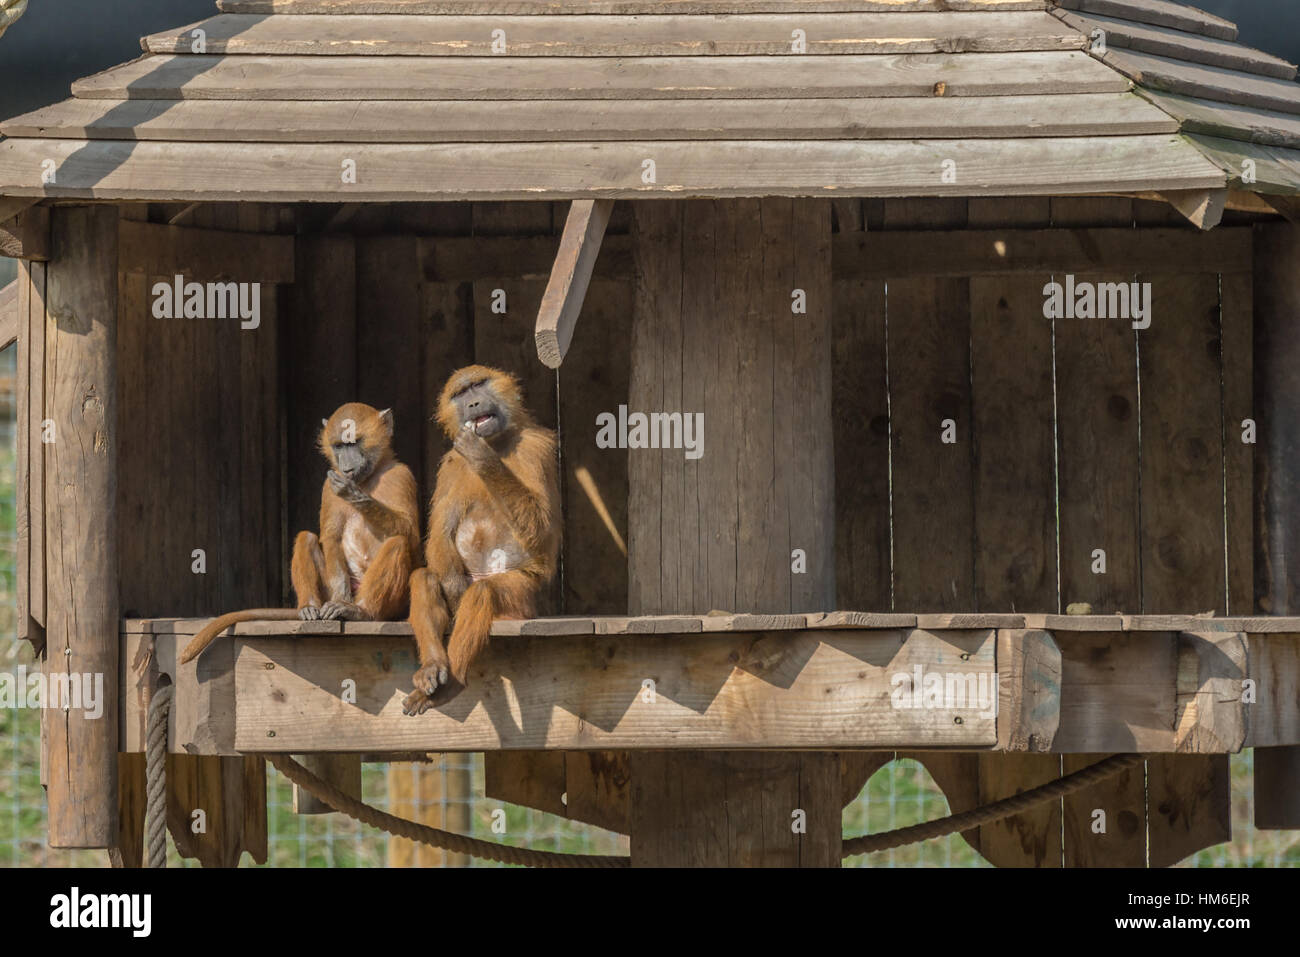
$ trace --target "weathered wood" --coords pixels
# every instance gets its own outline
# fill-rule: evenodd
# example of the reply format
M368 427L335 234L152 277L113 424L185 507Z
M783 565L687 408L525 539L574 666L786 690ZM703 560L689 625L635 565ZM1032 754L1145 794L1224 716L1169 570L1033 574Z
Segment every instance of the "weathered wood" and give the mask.
M683 652L672 665L663 656L665 638L656 635L516 638L493 643L475 668L471 690L426 720L414 722L401 715L401 702L414 661L409 639L376 636L364 661L359 661L352 638L236 638L236 748L241 751L313 751L547 749L567 750L846 747L889 749L902 745L989 747L996 741L995 720L962 696L937 708L893 709L894 674L945 670L952 657L964 654L962 674L992 674L994 631L916 632L797 632L682 636ZM346 677L357 681L357 704L343 704L336 691ZM564 673L583 673L582 687L555 681ZM728 719L738 707L748 716L743 723ZM581 663L602 661L599 673ZM828 684L839 688L833 698L824 692Z
M84 707L62 711L49 710L49 841L52 847L111 847L117 840L117 768L118 714L115 706L118 684L117 443L116 304L117 288L117 210L110 207L71 207L55 210L52 219L52 255L47 277L46 369L56 372L47 385L46 414L54 422L56 440L45 446L47 512L46 564L50 586L47 598L47 676L93 680L102 697L102 716Z
M390 764L387 775L390 814L466 835L470 830L471 795L469 789L469 772L464 755L439 755L440 761ZM468 867L470 860L468 855L442 850L391 835L388 839L386 866L391 867Z
M256 110L231 110L228 102L197 100L70 100L1 122L0 133L23 137L240 142L340 142L385 143L652 140L767 139L1011 138L1025 136L1137 135L1177 132L1179 122L1136 95L1111 93L1009 95L973 98L917 97L874 99L863 97L785 99L496 101L489 112L477 101L419 100L368 100L359 102L270 100L259 102Z
M1058 0L1060 6L1071 9L1123 18L1132 21L1177 29L1191 33L1227 40L1235 40L1238 36L1236 26L1227 20L1171 0Z
M1051 634L1044 630L999 630L997 651L999 678L998 723L998 749L1010 751L1051 751L1061 721L1060 706L1062 665L1060 649Z
M563 799L566 788L566 753L559 751L500 751L486 753L484 765L486 797L533 808L560 816L566 815L566 807Z
M1295 79L1296 67L1286 61L1230 40L1194 35L1178 29L1093 14L1085 16L1058 10L1052 13L1085 35L1091 36L1097 29L1103 32L1106 47L1118 47L1188 62L1287 80Z
M1237 753L1245 741L1249 712L1243 701L1244 682L1248 675L1246 634L1180 632L1177 649L1177 707L1175 727L1175 747L1178 752L1195 753L1200 752Z
M7 222L0 221L0 256L45 263L51 258L50 207L32 205Z
M1300 112L1300 92L1290 80L1261 76L1159 56L1135 50L1108 47L1107 51L1099 56L1100 61L1145 87L1162 91L1246 106L1295 114Z
M175 200L336 201L344 193L354 202L469 199L542 200L585 198L639 198L667 192L678 198L707 197L837 195L1022 195L1066 190L1085 193L1221 188L1225 173L1181 138L1158 135L989 140L689 142L563 144L372 144L362 150L341 145L93 141L8 139L0 143L0 188L10 193L78 198ZM41 158L63 162L57 192L38 179ZM937 173L945 159L954 161L962 172L962 182L945 184ZM342 182L343 162L352 158L360 165L356 183ZM656 160L657 182L642 182L644 159ZM1077 161L1083 151L1096 158L1085 165Z
M267 855L265 762L259 757L225 757L168 753L166 763L166 775L168 784L167 823L177 850L182 857L197 858L204 867L237 867L244 850L258 863L266 863ZM196 830L200 810L206 830Z
M219 280L235 280L241 282L292 283L294 279L294 237L255 233L156 224L122 219L119 223L119 245L131 253L124 263L125 270L156 276L184 275L186 279Z
M419 56L380 58L368 56L303 57L275 56L151 55L72 83L73 96L83 99L364 100L655 99L741 97L874 96L933 96L936 82L945 83L944 96L1122 92L1129 82L1079 50L1017 53L991 53L976 57L954 54L858 55L798 57L749 56L559 57L537 58L499 56L456 58ZM1249 78L1252 83L1283 83Z
M1259 435L1246 436L1247 421L1256 419L1253 390L1254 347L1252 277L1246 273L1220 275L1220 321L1224 474L1225 490L1225 527L1227 558L1227 613L1235 617L1255 611L1254 576L1255 549L1254 528L1255 451ZM1246 442L1245 438L1254 438L1257 442Z
M976 21L949 13L917 13L901 23L896 16L879 13L742 14L707 18L685 18L674 13L663 15L577 15L558 18L498 14L489 26L480 16L355 15L341 21L337 16L262 17L247 15L219 15L196 25L205 32L205 53L220 55L401 55L486 56L501 52L522 57L562 56L779 55L999 52L1082 49L1087 39L1044 12L988 13ZM193 26L144 37L141 46L148 53L194 53ZM797 28L806 32L803 50L793 50L792 34ZM494 49L496 30L504 31L504 50Z
M1137 766L1089 787L1079 790L1063 799L1064 863L1066 867L1145 867L1147 862L1146 840L1147 836L1145 774L1142 766ZM1109 756L1105 753L1064 755L1062 759L1063 773L1073 773Z
M903 613L869 613L849 611L824 612L807 615L808 628L844 629L863 628L911 628L917 626L917 616Z
M1254 809L1254 826L1261 830L1294 830L1300 820L1300 748L1292 746L1277 748L1255 748L1254 755L1253 787Z
M1300 118L1291 113L1283 113L1212 101L1154 90L1140 89L1140 95L1180 121L1182 130L1190 132L1266 145L1296 148L1300 146Z
M894 603L900 609L919 608L929 611L958 611L974 606L974 508L972 487L973 431L969 367L969 281L961 280L900 279L889 283L890 432L892 445ZM951 426L953 442L944 442L944 432Z
M612 14L662 14L662 0L219 0L218 7L225 13L328 14L456 14L471 13L479 15ZM1041 0L678 0L672 7L676 14L698 14L858 12L1005 11L1042 10Z
M841 838L841 792L839 756L833 753L707 752L685 756L651 751L632 754L631 854L634 867L839 867ZM721 818L716 809L726 809Z
M142 753L118 753L118 805L119 831L114 847L109 849L112 866L116 868L140 868L144 866L146 809L147 803L146 778L146 755Z
M1294 706L1300 691L1300 677L1296 673L1295 662L1300 660L1300 633L1272 634L1265 638L1249 637L1248 675L1255 684L1256 700L1249 710L1249 724L1244 747L1256 747L1256 761L1262 752L1269 752L1265 760L1287 760L1279 745L1300 743L1300 714Z
M569 348L613 206L613 200L574 200L568 214L556 259L537 316L535 338L539 358L548 368L558 369Z
M361 754L323 754L319 755L301 755L298 759L306 768L318 777L340 789L346 794L357 799L362 797ZM335 812L335 808L294 784L292 791L292 808L294 813L315 815Z
M1147 763L1148 861L1150 867L1168 867L1205 848L1231 840L1231 785L1229 763L1227 755L1195 756L1161 754L1151 756Z
M12 221L25 210L35 205L40 200L27 198L9 197L0 197L0 226L12 225Z
M1167 202L1199 229L1208 230L1218 225L1222 218L1228 195L1227 188L1215 190L1169 191L1160 194Z
M580 821L625 834L630 832L632 759L629 752L600 751L564 752L565 770L565 814L571 820Z
M1254 191L1266 194L1277 193L1288 194L1287 198L1293 198L1300 190L1300 151L1200 134L1187 134L1186 138L1205 156L1225 171L1229 187Z
M893 761L897 752L887 751L883 752L855 751L856 752L840 752L841 799L843 806L847 806L857 798L875 772Z
M1251 240L1245 229L1224 227L1201 236L1187 230L1079 229L973 231L954 232L934 231L888 233L854 233L838 236L833 244L834 268L836 278L891 279L926 276L958 277L1013 273L1051 274L1108 271L1115 273L1101 281L1120 281L1135 271L1224 272L1249 272L1251 268ZM1088 322L1069 322L1065 327L1093 328ZM934 255L935 249L943 249L943 256Z

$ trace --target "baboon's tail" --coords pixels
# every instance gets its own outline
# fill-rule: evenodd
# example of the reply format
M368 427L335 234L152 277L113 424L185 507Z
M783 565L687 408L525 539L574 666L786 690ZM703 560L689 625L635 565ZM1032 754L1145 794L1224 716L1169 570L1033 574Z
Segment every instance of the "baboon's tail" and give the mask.
M231 626L241 622L271 620L269 621L296 620L300 617L297 609L265 608L231 612L218 617L202 628L186 647L179 660L181 664L187 663L195 658L220 634Z

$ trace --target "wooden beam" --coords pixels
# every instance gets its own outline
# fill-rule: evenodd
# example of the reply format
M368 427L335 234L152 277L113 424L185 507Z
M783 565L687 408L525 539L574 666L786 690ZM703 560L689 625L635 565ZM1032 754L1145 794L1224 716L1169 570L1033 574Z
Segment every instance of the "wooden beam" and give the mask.
M340 754L300 755L299 759L303 766L322 779L337 787L353 798L360 799L362 795L361 754ZM292 796L293 813L313 815L335 813L335 808L317 798L312 794L294 784Z
M1143 86L1166 92L1255 108L1295 114L1300 113L1300 90L1294 82L1280 78L1243 73L1118 47L1109 47L1098 59Z
M117 228L125 271L167 277L182 275L187 279L210 280L226 279L243 282L292 283L294 279L295 257L293 236L264 233L249 233L157 224L121 219Z
M46 387L45 414L53 422L55 440L45 445L47 504L46 561L50 586L47 598L47 677L92 682L102 695L100 716L85 706L68 710L44 709L49 725L49 842L52 847L109 848L117 843L117 803L118 699L118 522L116 497L118 424L116 349L118 271L117 208L102 206L57 208L53 216L52 256L47 277L46 369L51 375Z
M1212 190L1167 191L1161 194L1167 202L1199 229L1208 231L1218 225L1222 218L1229 192L1225 188Z
M44 206L30 206L5 223L0 221L0 256L39 262L50 260L50 209Z
M1224 19L1172 0L1057 0L1060 6L1069 9L1112 16L1142 23L1171 28L1195 34L1231 41L1237 39L1237 29L1234 24Z
M504 15L525 13L532 15L615 14L663 14L663 0L218 0L219 9L227 13L271 14L401 14L446 15L451 14ZM852 12L1017 11L1043 10L1042 0L674 0L672 12L678 14L714 14Z
M549 368L558 369L569 348L613 206L614 200L575 200L571 205L546 290L543 296L536 323L535 341L539 358Z
M1262 194L1261 198L1273 209L1282 215L1293 225L1300 226L1300 196L1288 196L1269 194Z
M41 201L35 198L15 197L0 197L0 226L3 226L27 209Z

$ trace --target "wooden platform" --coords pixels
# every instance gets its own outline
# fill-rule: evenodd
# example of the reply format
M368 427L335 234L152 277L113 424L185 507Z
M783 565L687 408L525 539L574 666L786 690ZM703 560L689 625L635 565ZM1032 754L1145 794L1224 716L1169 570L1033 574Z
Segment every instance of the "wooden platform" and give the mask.
M178 669L175 656L204 619L127 619L123 624L123 751L142 751L148 686L162 672L177 682L171 750L199 754L345 752L643 749L952 749L984 751L1230 753L1245 747L1300 744L1300 618L1224 618L1128 615L888 614L835 612L811 614L558 618L496 622L491 650L477 665L471 688L439 711L415 718L400 713L416 660L407 623L272 622L241 624L194 663Z

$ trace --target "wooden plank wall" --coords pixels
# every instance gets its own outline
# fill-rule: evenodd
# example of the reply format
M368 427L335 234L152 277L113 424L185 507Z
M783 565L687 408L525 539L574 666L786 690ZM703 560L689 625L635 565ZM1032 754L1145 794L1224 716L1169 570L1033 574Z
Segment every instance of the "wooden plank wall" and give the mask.
M1151 328L1137 333L1123 320L1043 319L1043 288L1049 275L928 278L923 267L896 281L837 278L835 371L838 604L845 609L1055 611L1085 601L1097 612L1238 611L1251 608L1250 447L1241 444L1240 420L1250 415L1250 282L1245 274L1126 275L1121 262L1114 270L1076 280L1151 281L1155 312ZM1165 756L1102 786L963 836L994 863L1020 866L1165 865L1227 837L1227 758ZM1107 198L837 201L836 227L840 231L1181 226L1175 213L1158 203ZM954 812L1020 791L1091 763L1090 756L937 754L914 754L945 789ZM1080 643L1063 649L1066 668L1088 669L1088 649ZM956 444L940 443L942 419L955 420ZM1107 812L1106 834L1093 832L1094 810ZM1093 570L1098 547L1106 551L1106 573Z

